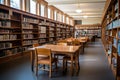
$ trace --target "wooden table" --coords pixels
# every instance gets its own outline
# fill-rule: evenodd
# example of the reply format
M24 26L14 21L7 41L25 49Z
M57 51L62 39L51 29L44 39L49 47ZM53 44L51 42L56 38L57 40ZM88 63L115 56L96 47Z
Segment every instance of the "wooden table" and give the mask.
M70 55L71 59L71 70L70 68L71 72L70 70L71 74L73 74L73 57L75 53L79 50L81 46L69 46L57 45L49 44L45 44L47 45L40 46L34 48L30 48L27 50L31 50L34 51L35 49L36 48L44 48L51 49L51 51L55 54L59 53L60 55L60 53L63 54ZM35 62L32 62L32 66L34 63ZM33 56L33 55L32 54L32 56Z

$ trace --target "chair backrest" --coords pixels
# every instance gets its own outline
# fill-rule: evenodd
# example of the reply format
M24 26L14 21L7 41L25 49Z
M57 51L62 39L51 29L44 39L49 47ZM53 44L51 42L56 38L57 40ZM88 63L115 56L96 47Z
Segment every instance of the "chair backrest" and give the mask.
M76 39L72 41L72 45L80 45L80 44L79 40Z
M60 43L57 43L57 45L60 45L67 46L67 43L62 43L64 42Z
M65 40L59 40L58 43L67 43L67 41Z
M40 45L37 43L32 45L34 46L32 47L36 47Z
M51 56L51 50L50 49L42 48L35 48L36 54L39 55L44 55Z

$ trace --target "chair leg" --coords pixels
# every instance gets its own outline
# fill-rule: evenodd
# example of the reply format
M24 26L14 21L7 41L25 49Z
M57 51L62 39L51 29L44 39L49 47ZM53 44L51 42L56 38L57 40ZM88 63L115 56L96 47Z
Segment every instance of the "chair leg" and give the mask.
M63 72L65 68L65 60L63 58Z
M49 76L51 79L52 69L52 65L50 63L49 68L50 68L49 71Z
M36 76L38 76L38 64L36 64Z
M67 71L67 60L65 60L65 68Z
M57 60L55 63L56 70L58 68L57 64Z

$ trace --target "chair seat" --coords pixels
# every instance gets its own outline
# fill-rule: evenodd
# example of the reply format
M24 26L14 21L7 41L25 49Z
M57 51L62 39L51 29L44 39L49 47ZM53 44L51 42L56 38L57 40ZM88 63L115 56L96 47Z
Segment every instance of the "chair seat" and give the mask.
M38 55L38 57L43 57L41 58L49 57L46 55Z
M38 64L50 64L50 63L49 59L50 61L49 57L43 57L39 58ZM52 63L57 61L57 58L52 58L51 60L53 61L51 61Z

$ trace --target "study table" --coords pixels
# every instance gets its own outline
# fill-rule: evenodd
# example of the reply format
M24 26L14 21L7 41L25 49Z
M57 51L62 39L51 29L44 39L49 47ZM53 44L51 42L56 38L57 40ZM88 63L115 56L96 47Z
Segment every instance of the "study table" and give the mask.
M51 49L52 52L52 54L57 54L57 53L60 54L61 53L61 54L66 54L66 55L69 55L71 57L71 67L70 68L71 71L70 71L72 75L73 74L73 57L77 51L80 49L81 46L63 46L63 45L45 44L46 45L38 46L38 47L30 48L28 50L31 50L32 51L32 55L31 56L32 56L32 59L34 59L36 57L34 55L35 48L47 48L47 49ZM32 60L32 65L34 65L34 61ZM32 67L33 68L33 67ZM33 70L33 69L32 69Z

